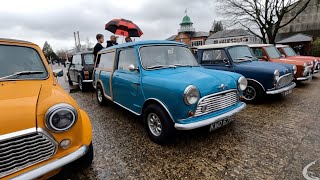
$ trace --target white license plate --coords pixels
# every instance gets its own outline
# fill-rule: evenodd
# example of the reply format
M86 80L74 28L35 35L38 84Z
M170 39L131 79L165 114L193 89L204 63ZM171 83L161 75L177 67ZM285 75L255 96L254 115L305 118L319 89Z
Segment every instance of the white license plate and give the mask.
M210 130L209 131L211 132L224 126L230 123L231 121L227 119L223 119L225 120L221 120L217 122L210 125Z
M283 96L285 97L292 93L292 90L288 90L288 91L282 93Z

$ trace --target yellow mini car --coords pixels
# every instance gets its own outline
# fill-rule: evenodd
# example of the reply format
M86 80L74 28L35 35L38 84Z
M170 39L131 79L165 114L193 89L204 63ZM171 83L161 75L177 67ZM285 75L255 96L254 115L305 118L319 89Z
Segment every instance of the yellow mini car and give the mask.
M79 108L75 101L57 84L56 76L64 75L62 70L53 72L47 62L40 48L36 45L30 42L0 38L0 179L46 179L58 173L62 167L73 162L77 163L83 167L87 167L91 164L93 159L92 130L91 124L87 114Z

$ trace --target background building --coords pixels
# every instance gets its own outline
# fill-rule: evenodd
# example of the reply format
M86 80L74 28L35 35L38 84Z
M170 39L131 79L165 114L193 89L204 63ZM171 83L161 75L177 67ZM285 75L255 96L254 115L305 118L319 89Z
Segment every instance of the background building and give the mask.
M190 17L186 15L180 24L180 29L178 29L178 34L172 36L165 40L167 40L181 42L182 42L190 46L191 47L197 47L205 44L205 41L209 35L209 32L196 31L194 27L193 28L193 23L190 18Z
M208 37L205 43L206 44L213 44L232 43L245 43L249 44L249 43L253 44L262 43L260 39L254 35L243 29L234 29L232 30L225 30L219 31L215 33Z

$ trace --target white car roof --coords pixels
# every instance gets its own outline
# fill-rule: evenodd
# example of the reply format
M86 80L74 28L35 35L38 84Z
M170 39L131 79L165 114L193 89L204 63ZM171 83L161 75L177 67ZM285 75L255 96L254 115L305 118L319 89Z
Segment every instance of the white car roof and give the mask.
M244 45L248 46L246 45L248 44L240 43L224 43L220 44L211 44L200 46L199 45L198 49L206 49L219 48L223 48L235 46Z
M277 44L276 47L279 48L289 47L289 45L287 45Z
M248 44L249 47L263 47L274 46L272 44Z

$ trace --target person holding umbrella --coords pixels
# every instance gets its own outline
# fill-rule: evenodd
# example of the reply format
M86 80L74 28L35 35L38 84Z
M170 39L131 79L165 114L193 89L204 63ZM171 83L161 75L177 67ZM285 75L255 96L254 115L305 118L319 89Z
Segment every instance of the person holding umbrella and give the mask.
M110 41L107 41L107 48L115 45L118 45L116 36L112 35L110 38Z

